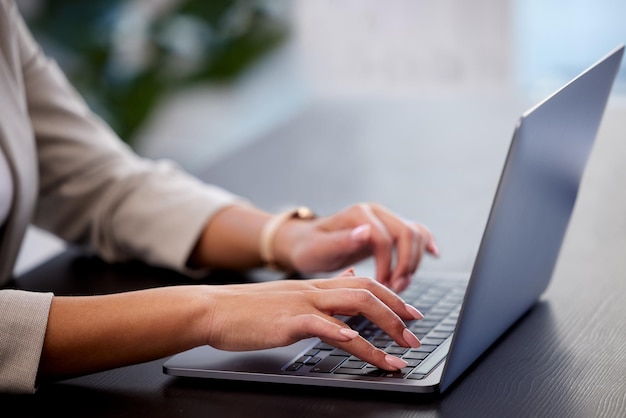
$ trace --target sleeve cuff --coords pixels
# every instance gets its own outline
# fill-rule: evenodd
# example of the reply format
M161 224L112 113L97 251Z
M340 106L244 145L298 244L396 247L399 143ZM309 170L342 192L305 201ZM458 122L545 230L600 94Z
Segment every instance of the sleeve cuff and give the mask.
M34 393L36 389L36 380L48 319L53 293L28 292L19 290L6 289L0 291L0 340L0 393Z

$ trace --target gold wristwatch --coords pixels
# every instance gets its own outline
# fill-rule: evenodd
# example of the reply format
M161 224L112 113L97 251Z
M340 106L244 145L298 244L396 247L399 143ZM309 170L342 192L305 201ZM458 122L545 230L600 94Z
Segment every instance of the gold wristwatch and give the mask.
M316 216L312 210L307 207L302 206L282 212L269 219L263 227L261 234L260 245L260 255L266 267L277 270L280 269L276 262L274 251L274 241L276 233L280 226L287 221L293 218L307 220L314 219Z

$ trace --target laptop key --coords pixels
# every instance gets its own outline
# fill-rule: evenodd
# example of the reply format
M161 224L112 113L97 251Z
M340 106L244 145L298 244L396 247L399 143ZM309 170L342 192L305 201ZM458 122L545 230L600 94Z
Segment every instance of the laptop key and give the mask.
M351 354L341 349L339 349L337 348L329 353L329 355L334 356L342 356L347 357L351 356Z
M369 368L357 369L344 367L340 367L335 370L334 374L343 374L359 376L366 376L377 377L381 375L381 370L376 368L372 368L368 367Z
M320 342L313 347L313 349L320 350L335 350L335 347L329 344L320 341Z
M413 370L413 367L407 367L397 371L382 371L381 376L380 374L381 377L390 378L403 378L410 374Z
M447 356L449 349L451 339L448 339L439 349L432 353L414 369L414 373L421 374L427 374L434 368Z
M331 373L335 369L349 357L342 356L328 356L322 360L315 366L311 370L311 372L322 373Z
M410 350L410 351L403 355L402 358L407 361L412 360L422 360L426 358L429 354L430 353L424 352L418 352L414 350Z
M367 364L365 361L359 360L354 360L350 359L342 364L342 368L360 369L364 368Z
M418 359L414 359L402 357L402 359L406 361L407 363L407 367L414 367L418 366L421 362L423 360Z
M388 354L397 355L401 355L407 352L410 349L403 347L399 346L395 346L391 345L383 350Z
M428 335L429 338L436 338L444 340L449 337L452 333L451 331L431 331Z
M419 347L414 349L411 349L411 351L422 352L429 353L435 350L438 347L435 345L423 345Z
M447 332L451 333L455 331L456 325L451 325L441 324L434 328L435 333L436 332Z
M302 367L303 365L303 363L301 363L295 362L285 368L286 371L295 371Z
M322 358L314 356L305 361L304 364L308 366L312 366L318 363L322 360Z
M357 330L368 320L363 316L359 315L355 316L353 316L348 318L345 322L350 328Z
M423 346L434 345L432 346L437 346L441 344L445 341L445 338L434 338L429 335L427 337L422 339L421 342Z
M390 345L390 341L386 340L380 340L376 339L371 342L376 348L384 349L385 348L389 345Z

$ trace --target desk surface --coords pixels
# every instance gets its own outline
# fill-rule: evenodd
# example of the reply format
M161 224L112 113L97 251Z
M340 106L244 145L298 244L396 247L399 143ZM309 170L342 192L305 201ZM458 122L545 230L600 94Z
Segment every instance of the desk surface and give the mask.
M175 378L162 373L162 360L77 378L42 387L34 396L0 396L2 407L21 416L47 416L57 413L67 416L255 416L289 417L350 416L565 416L569 417L616 416L626 412L626 338L624 320L626 313L626 215L626 195L615 192L624 190L626 146L617 134L626 130L618 114L609 110L586 174L580 196L553 280L542 300L482 357L442 398L416 399L410 395L375 394L328 389L216 382ZM495 102L471 109L463 105L398 103L373 105L353 104L314 106L286 126L199 173L205 180L221 184L271 211L294 203L307 203L323 214L362 200L375 200L411 218L422 220L436 233L443 253L441 261L426 260L423 270L461 270L470 268L518 110ZM14 280L16 288L53 291L59 294L108 293L191 281L182 275L138 264L108 265L80 249L72 249ZM221 271L206 279L215 283L267 279L253 271L247 277ZM459 114L454 123L445 123L444 115Z

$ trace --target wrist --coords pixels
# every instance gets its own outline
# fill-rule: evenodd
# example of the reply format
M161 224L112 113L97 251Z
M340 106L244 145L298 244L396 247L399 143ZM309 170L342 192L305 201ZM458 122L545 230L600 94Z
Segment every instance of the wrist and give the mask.
M309 227L310 221L315 218L314 213L309 209L305 207L300 207L289 211L286 211L276 215L266 222L261 233L260 250L261 257L265 265L270 268L286 271L296 271L292 258L294 244L305 229Z

